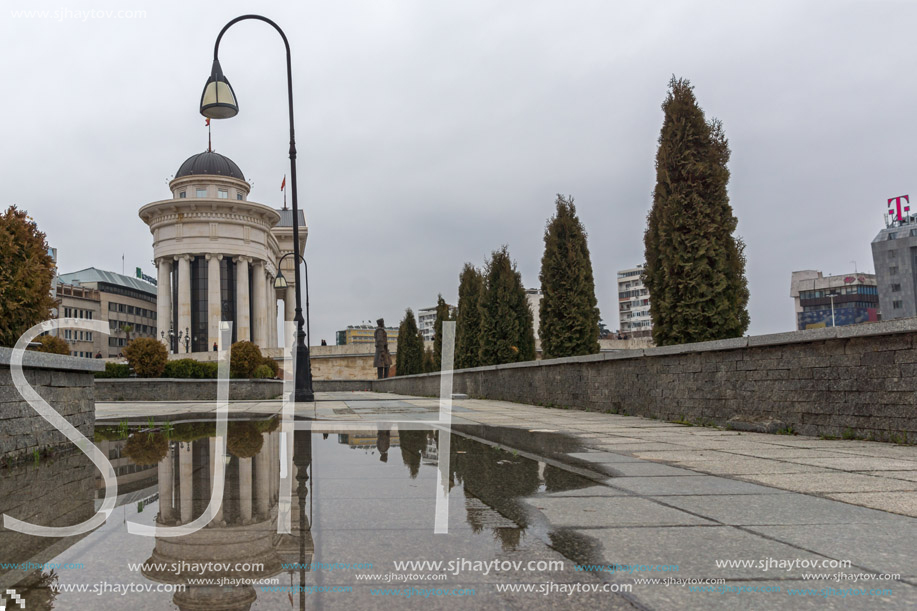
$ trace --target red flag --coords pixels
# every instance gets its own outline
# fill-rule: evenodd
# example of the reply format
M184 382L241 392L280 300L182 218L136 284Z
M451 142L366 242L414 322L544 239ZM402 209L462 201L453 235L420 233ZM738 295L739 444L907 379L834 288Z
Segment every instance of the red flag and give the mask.
M282 183L281 188L282 192L285 188L286 183L286 179L285 174Z
M209 127L210 125L210 118L206 118L205 123L205 125Z

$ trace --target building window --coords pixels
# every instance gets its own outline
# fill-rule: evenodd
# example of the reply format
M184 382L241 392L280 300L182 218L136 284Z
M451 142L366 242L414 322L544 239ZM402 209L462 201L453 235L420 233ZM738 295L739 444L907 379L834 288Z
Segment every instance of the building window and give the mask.
M236 196L237 200L242 200L243 198L242 194L237 192Z
M183 199L186 198L186 191L181 191L178 196Z
M902 307L902 301L900 300L896 300L892 302L893 309L901 309Z
M887 254L889 260L891 260L896 259L897 255L897 251L893 250L889 250Z
M897 232L890 232L887 239L890 240L895 240L897 236Z
M889 274L892 275L897 275L898 271L898 267L896 266L893 266L889 267Z
M218 189L218 198L223 199L228 199L228 190L224 189Z
M207 196L207 189L198 187L197 189L196 187L196 197L199 198L206 198Z
M891 287L891 291L894 292L900 292L901 288L901 285L899 284L892 284Z

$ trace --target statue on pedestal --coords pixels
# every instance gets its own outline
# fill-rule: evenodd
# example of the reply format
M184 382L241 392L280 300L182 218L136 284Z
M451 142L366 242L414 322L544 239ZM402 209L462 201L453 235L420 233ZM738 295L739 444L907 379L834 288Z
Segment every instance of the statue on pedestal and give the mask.
M392 358L388 348L388 342L387 333L384 327L384 319L381 318L377 320L377 327L374 334L375 344L375 350L374 365L377 369L377 375L378 379L388 378L389 373L389 369L392 363Z

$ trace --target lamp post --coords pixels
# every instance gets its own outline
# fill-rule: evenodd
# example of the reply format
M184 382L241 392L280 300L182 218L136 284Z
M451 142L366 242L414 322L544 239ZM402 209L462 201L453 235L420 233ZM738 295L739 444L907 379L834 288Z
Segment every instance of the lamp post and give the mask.
M235 94L229 82L223 74L218 57L220 42L226 31L237 22L252 19L262 21L273 27L280 35L285 46L286 58L290 140L289 153L291 168L294 255L300 260L299 225L296 161L297 154L295 141L291 57L290 48L286 35L276 23L266 17L250 14L234 18L225 25L216 38L211 75L206 82L201 98L200 111L203 116L213 119L231 118L238 114L238 106ZM305 343L300 292L300 276L299 265L295 266L295 281L297 288L295 292L295 310L296 334L293 349L295 363L293 401L298 402L314 402L309 348Z
M832 320L832 327L836 327L835 320L835 314L834 297L838 295L838 293L833 291L829 293L831 306Z
M308 265L303 256L298 256L304 267L304 279L306 299L305 310L306 340L306 346L310 345L311 341L309 307ZM291 252L282 256L277 264L278 272L274 282L274 289L286 289L288 284L281 270L281 265L284 259L289 256L296 254ZM297 284L296 291L298 297L299 286Z

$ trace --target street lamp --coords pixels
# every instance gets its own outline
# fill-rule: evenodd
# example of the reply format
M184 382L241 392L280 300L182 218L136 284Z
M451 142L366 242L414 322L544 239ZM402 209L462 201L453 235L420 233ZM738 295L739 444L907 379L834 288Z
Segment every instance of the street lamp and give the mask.
M839 294L833 290L829 295L831 305L832 321L832 327L836 327L835 320L835 314L834 297Z
M304 276L306 297L305 317L307 346L310 346L311 340L309 310L309 296L308 273L308 267L304 258L300 254L299 259L303 264L305 272ZM277 264L278 272L274 282L274 289L286 289L288 284L281 270L281 264L285 258L296 253L287 253L281 257ZM296 290L298 296L299 288L297 284Z
M258 15L244 15L233 19L226 24L216 38L211 75L206 82L201 98L200 111L203 116L213 119L232 118L239 112L235 93L223 73L218 58L219 45L224 34L231 26L240 21L253 19L265 22L274 28L280 35L285 45L286 58L290 140L289 153L291 168L294 255L298 260L302 258L300 252L296 160L297 153L295 143L291 57L290 48L286 35L276 23L265 17ZM295 292L295 309L296 335L293 349L295 362L293 402L314 402L309 348L305 343L300 292L300 276L299 265L295 266L295 281L297 288Z

